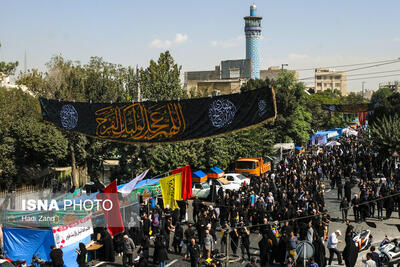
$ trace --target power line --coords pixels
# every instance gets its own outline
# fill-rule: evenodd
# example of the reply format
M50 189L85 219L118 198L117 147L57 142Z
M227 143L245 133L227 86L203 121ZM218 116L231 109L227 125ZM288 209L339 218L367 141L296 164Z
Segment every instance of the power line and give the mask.
M399 60L399 57L398 59L390 60L378 61L362 63L349 64L343 65L330 66L322 67L309 68L301 69L297 69L294 71L304 71L313 70L321 68L335 68L346 67L355 66L366 65L379 63L383 63L393 61Z
M347 79L347 81L358 80L374 79L375 78L383 78L387 77L400 76L400 73L396 74L388 75L379 76L376 76L361 78Z
M390 64L399 63L400 61L400 60L395 60L390 62L377 64L369 66L363 67L352 69L340 71L341 72L348 72L360 70L370 68L386 65ZM299 79L300 80L308 80L313 79L316 77L314 76L310 76L312 77L308 77ZM334 76L338 74L336 73L331 73L327 74L323 74L323 76Z
M378 74L386 73L395 72L400 72L400 68L399 70L391 70L387 71L375 72L368 73L354 74L347 75L347 77L352 76L361 76L365 75Z
M400 69L396 70L390 70L386 71L374 72L364 73L352 74L346 75L347 77L360 76L368 75L377 74L389 73L396 72L400 72ZM364 79L368 79L368 77L367 77ZM302 79L307 79L305 78L304 78Z

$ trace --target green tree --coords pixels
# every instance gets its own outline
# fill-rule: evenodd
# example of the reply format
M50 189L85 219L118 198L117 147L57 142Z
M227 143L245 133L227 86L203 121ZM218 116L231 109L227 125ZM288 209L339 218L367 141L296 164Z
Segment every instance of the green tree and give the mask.
M375 105L379 105L383 103L385 99L391 95L392 95L393 92L390 89L386 87L382 88L381 88L373 93L371 99L371 103Z
M389 96L385 98L384 99L380 104L376 106L374 111L372 115L369 116L369 124L373 125L378 119L381 119L386 116L387 117L391 116L394 114L399 114L400 112L400 93L394 93Z
M2 74L6 76L9 76L14 74L17 67L19 63L17 62L19 61L13 62L8 62L0 61L0 75ZM1 47L1 42L0 44L0 49Z
M175 62L169 51L164 52L166 53L161 53L159 58L157 62L153 60L150 61L150 66L140 72L140 86L141 90L142 98L150 100L168 100L182 98L186 96L181 86L180 80L180 76L181 66L178 66Z
M391 156L394 151L400 151L400 120L399 115L395 113L389 116L386 115L382 117L376 119L371 129L371 136L373 143L374 147L379 151L380 155L387 158Z

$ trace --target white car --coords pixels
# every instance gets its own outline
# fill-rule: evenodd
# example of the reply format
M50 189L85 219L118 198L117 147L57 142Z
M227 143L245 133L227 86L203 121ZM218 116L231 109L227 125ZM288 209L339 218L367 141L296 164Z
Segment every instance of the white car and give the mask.
M210 186L211 185L215 185L216 187L216 191L218 191L221 186L223 189L223 191L228 190L226 189L233 191L233 190L237 191L240 189L241 185L239 184L232 183L227 180L223 178L214 179L213 177L213 179L209 179Z
M192 192L193 197L197 196L202 199L207 199L210 193L210 187L208 183L207 182L203 182L201 183L193 183Z
M225 179L232 183L241 185L241 186L245 183L247 185L251 184L250 183L250 178L248 178L241 174L235 173L229 173L225 174Z
M3 259L0 259L0 267L14 267L14 265L8 261ZM20 266L27 266L24 264L22 265Z

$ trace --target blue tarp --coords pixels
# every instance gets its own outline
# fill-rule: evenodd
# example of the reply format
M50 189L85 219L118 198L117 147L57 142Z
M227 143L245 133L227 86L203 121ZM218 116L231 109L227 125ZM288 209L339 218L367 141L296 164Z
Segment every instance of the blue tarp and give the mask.
M339 133L335 130L330 130L326 131L320 131L313 134L315 135L311 136L311 141L312 145L320 145L324 146L328 141L329 138L335 138L339 137Z
M192 177L196 177L199 178L207 176L207 174L200 170L197 171L192 173Z
M50 246L55 244L52 230L37 230L21 228L3 228L4 244L4 248L7 252L5 257L15 260L26 260L27 264L32 264L32 256L38 254L39 257L47 261L51 261L50 256L49 257L51 251ZM79 242L86 244L91 240L90 235L88 237L66 247L62 248L63 253L64 265L66 267L78 267L76 260L77 254L74 250L79 248Z
M299 151L303 149L302 148L298 146L296 146L295 149Z
M90 242L91 238L90 236L86 237L86 238L68 246L62 248L63 254L64 266L69 267L78 267L78 265L76 262L77 252L76 254L75 249L79 249L79 243L81 242L85 244L85 245Z
M223 173L224 171L218 167L213 167L209 169L208 173L215 173L220 174L218 173Z
M15 260L26 260L27 264L32 264L32 256L39 253L39 257L47 261L51 261L49 255L51 250L50 246L55 244L53 235L52 230L36 230L20 228L3 228L4 248L7 252L5 257ZM64 257L65 260L65 254Z

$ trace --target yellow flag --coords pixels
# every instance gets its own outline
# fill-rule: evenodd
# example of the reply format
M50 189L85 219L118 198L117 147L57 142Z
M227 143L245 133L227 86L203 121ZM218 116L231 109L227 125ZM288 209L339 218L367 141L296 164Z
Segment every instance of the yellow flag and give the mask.
M179 173L160 179L160 184L162 193L164 208L166 208L167 203L171 209L174 210L179 207L176 201L177 200L181 200L181 191L182 187L181 178L181 173Z

